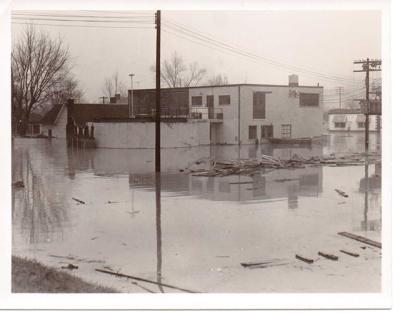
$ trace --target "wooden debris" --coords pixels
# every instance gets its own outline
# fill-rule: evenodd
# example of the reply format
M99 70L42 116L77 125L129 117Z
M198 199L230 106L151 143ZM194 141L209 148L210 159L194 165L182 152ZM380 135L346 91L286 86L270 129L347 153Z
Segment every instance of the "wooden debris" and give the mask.
M346 250L338 250L341 252L348 255L355 257L359 257L359 254L358 253L354 253Z
M96 268L95 271L120 277L128 278L131 279L145 282L165 287L182 291L190 293L198 293L198 292L183 288L182 288L168 284L163 283L135 276L128 275L117 272L101 269Z
M85 202L76 198L71 198L81 204L85 204Z
M382 248L382 244L381 243L367 238L362 236L360 236L346 232L340 232L337 234L354 240L379 248Z
M296 259L298 259L309 264L311 264L315 261L312 259L301 256L297 254L295 255Z
M262 155L261 161L253 159L226 160L220 161L209 160L210 169L190 169L192 176L197 176L218 177L230 175L248 175L250 176L260 171L260 169L269 169L273 170L278 169L288 169L305 168L306 166L347 166L364 165L365 155L359 154L354 154L338 157L333 154L328 156L324 156L318 157L314 156L307 159L295 154L290 158L285 160L266 155ZM370 159L370 163L380 159L380 155L377 155ZM347 197L347 194L342 196ZM201 164L199 162L195 164Z
M289 264L290 263L281 259L274 259L270 260L261 262L256 262L240 263L243 267L251 269L262 268L277 266L280 266Z
M338 260L338 256L332 255L334 254L329 254L322 252L318 252L318 256L319 255L328 259L336 261Z
M66 266L61 266L62 269L66 269L71 270L78 269L79 267L73 264L70 263Z
M335 189L336 192L340 195L347 198L348 196L346 193L338 189Z

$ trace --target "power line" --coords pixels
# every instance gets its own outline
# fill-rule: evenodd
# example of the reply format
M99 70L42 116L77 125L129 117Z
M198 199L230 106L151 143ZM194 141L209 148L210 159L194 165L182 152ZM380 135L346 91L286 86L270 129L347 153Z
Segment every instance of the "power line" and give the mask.
M12 13L12 16L21 17L28 16L39 17L68 18L96 18L117 19L147 19L154 18L154 16L152 15L146 15L126 16L119 16L101 15L103 16L95 15L84 15L78 14L74 15L66 14L45 14L17 13Z
M86 28L100 28L121 29L154 29L154 27L147 26L125 26L97 25L82 25L62 24L53 24L39 23L19 22L12 22L13 24L24 25L46 26L65 27Z
M37 21L44 21L65 22L75 22L96 23L136 23L141 24L139 23L146 24L153 24L155 23L151 20L136 20L138 21L132 20L123 21L119 20L115 21L105 20L101 20L75 19L65 19L57 18L59 19L39 18L29 18L13 17L13 20L25 20L32 21L30 20Z
M281 67L302 72L312 73L315 76L325 79L333 80L346 81L354 83L352 79L340 77L332 75L329 76L326 74L303 68L268 59L254 54L246 51L240 48L235 47L227 43L216 40L210 36L201 34L201 33L194 31L187 27L170 21L166 21L166 27L185 36L188 36L201 41L211 44L219 46L221 48L228 50L237 54L240 54L250 58L254 58L268 63L277 67Z

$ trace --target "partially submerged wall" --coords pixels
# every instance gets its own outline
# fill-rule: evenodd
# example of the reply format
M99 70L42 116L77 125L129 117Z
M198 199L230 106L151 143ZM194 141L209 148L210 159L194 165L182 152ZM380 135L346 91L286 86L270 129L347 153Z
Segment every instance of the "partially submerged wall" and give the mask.
M94 122L94 136L96 140L96 147L101 148L155 148L155 122ZM167 148L188 147L193 146L206 145L210 143L210 126L208 121L204 120L189 120L186 122L170 122L172 123L161 122L161 148Z

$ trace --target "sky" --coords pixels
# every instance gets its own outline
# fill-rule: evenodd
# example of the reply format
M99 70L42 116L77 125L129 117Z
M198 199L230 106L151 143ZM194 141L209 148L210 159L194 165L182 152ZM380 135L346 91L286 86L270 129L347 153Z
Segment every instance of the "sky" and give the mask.
M226 75L230 83L287 84L289 74L298 74L300 85L323 85L329 103L333 105L338 101L337 87L344 86L343 99L360 89L364 73L353 73L353 60L368 58L381 58L381 11L365 10L352 11L312 10L292 11L282 10L264 11L257 10L235 11L162 11L161 58L168 59L175 52L181 56L187 64L194 62L207 69L207 74L202 84L207 84L207 79L216 74ZM84 97L87 101L96 102L103 96L102 87L105 78L118 71L120 78L127 87L131 86L130 73L135 73L133 88L155 88L155 77L150 67L155 64L156 30L153 23L153 11L15 11L12 27L12 39L16 40L20 37L26 25L16 23L30 23L29 18L51 19L55 18L69 20L63 21L31 20L37 27L44 30L52 37L61 37L70 50L74 74L84 92ZM71 19L121 21L115 23L70 22ZM199 40L203 34L217 41ZM220 42L229 45L229 49L220 49ZM131 19L142 22L122 22ZM117 28L119 27L142 27L140 28ZM29 14L22 17L21 13Z

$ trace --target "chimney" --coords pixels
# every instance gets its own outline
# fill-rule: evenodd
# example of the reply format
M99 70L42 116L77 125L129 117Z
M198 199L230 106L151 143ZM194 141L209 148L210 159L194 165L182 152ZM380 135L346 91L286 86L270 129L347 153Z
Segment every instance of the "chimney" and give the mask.
M116 101L120 100L120 95L121 97L120 93L116 93L115 95Z
M110 102L111 104L115 104L116 102L116 97L114 96L115 97L110 97Z
M289 76L289 86L291 87L295 87L299 86L299 82L298 75L294 74L290 75Z

